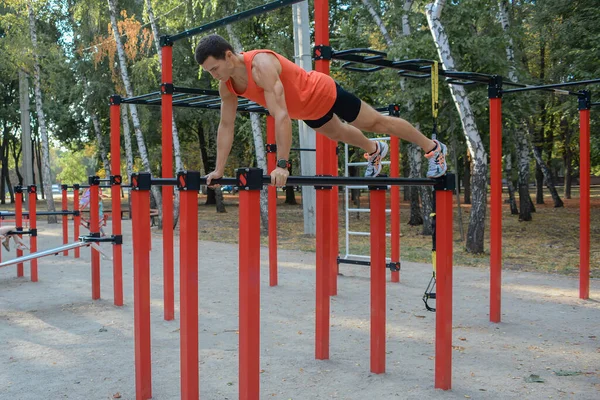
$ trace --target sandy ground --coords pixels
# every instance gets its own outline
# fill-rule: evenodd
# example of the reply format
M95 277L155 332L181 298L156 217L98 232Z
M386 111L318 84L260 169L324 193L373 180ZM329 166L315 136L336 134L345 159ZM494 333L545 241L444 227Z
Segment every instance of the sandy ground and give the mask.
M332 299L331 360L314 360L314 322L315 254L281 250L279 287L268 288L267 252L264 248L261 296L261 399L563 399L600 399L600 302L600 281L591 281L592 300L578 300L578 279L560 276L506 271L503 276L503 323L488 323L488 271L457 266L454 271L453 374L452 391L434 390L434 337L435 315L424 310L421 297L430 277L430 265L403 262L400 284L387 283L387 373L379 375L369 373L369 281L366 267L342 265L338 296ZM91 301L89 249L83 249L81 260L59 256L39 260L39 283L29 282L29 268L26 264L26 278L16 278L16 266L0 269L0 399L90 399L134 399L134 368L132 258L129 221L124 221L125 307L113 306L111 262L102 260L102 300ZM202 399L238 399L237 246L200 241L200 382ZM179 399L179 321L163 321L161 236L153 236L152 271L152 353L154 399ZM60 226L50 227L40 223L39 249L51 248L60 243ZM544 382L527 382L533 374ZM13 257L2 248L3 260Z

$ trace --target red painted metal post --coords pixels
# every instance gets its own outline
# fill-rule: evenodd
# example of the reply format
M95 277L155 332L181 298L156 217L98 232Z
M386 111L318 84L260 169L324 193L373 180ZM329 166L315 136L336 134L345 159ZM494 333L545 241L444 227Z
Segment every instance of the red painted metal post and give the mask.
M96 181L94 183L90 182L90 234L96 234L99 236L100 229L99 224L99 201L101 201L99 190L99 182L96 180L100 178L95 177ZM95 249L91 247L91 271L92 293L92 300L99 300L101 295L100 290L100 253Z
M37 198L37 189L36 185L29 185L28 188L29 220L29 230L36 230L37 228L36 204ZM38 268L37 259L32 259L30 265L31 282L38 282ZM34 253L37 252L37 234L31 234L30 237L30 253ZM51 196L51 190L50 193Z
M580 109L580 274L579 297L582 299L589 299L590 267L590 112L589 108L585 109Z
M377 374L385 373L386 327L386 215L385 211L386 207L386 186L382 187L376 187L370 190L370 215L371 233L370 238L371 252L370 259L371 277L370 281L371 303L370 346L370 371Z
M400 186L391 186L391 200L390 204L391 212L391 263L400 263ZM390 142L390 177L399 177L400 171L399 155L400 147L398 137L391 137ZM391 271L391 282L398 283L400 282L400 271Z
M16 227L22 229L23 225L23 217L22 213L23 201L23 189L20 185L15 188L15 219ZM24 267L22 262L17 265L17 277L24 277ZM16 253L17 257L23 256L23 250L17 249ZM22 235L19 235L19 239L23 237ZM31 236L30 239L31 242Z
M120 119L121 115L120 104L120 98L111 97L110 116L110 140L111 162L111 174L118 179L113 179L111 183L112 232L115 237L122 236L121 203L121 185L122 181L121 174ZM117 306L123 306L123 283L122 260L122 244L116 243L112 245L113 261L113 272L114 304Z
M436 190L436 277L437 281L436 318L435 363L435 389L451 390L452 366L452 296L453 268L452 264L453 250L453 230L452 190Z
M167 45L162 47L162 136L162 178L173 178L173 126L172 85L173 81L172 74L172 45ZM162 191L163 211L162 216L163 238L163 262L164 296L164 320L174 320L174 273L173 256L174 248L173 231L174 227L173 218L173 186L163 186Z
M152 395L151 368L150 282L150 254L148 246L150 239L150 220L148 216L150 211L150 194L149 190L131 190L133 259L134 275L134 326L135 348L135 366L136 400L143 400L150 399Z
M180 190L180 307L181 317L180 340L181 394L181 399L199 399L199 356L198 333L198 200L198 190Z
M490 235L490 321L497 323L501 321L501 283L502 261L502 120L501 97L490 98L490 134L491 196Z
M239 197L239 227L240 231L239 242L239 342L239 377L240 385L239 400L259 400L260 368L259 363L260 349L260 204L260 190L245 190L241 189Z
M63 240L63 244L68 244L68 216L63 214L62 219L62 226ZM61 185L62 205L62 211L64 212L68 211L67 193L67 189L66 185ZM63 252L63 256L68 256L68 250Z
M269 242L269 286L277 286L278 282L278 259L277 255L278 251L277 246L277 188L271 185L268 188ZM267 144L275 144L275 119L271 116L267 116ZM268 175L276 168L276 152L271 151L267 153L267 163Z
M74 217L74 242L78 241L80 232L80 226L81 218L80 214L76 213ZM80 211L79 206L79 185L74 185L73 190L74 194L73 205L74 211L76 212ZM80 248L74 248L74 258L80 258Z

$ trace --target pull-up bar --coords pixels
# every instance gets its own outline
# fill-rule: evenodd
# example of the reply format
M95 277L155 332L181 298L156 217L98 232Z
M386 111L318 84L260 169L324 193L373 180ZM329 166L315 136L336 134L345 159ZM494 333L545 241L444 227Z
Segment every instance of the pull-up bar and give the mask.
M198 27L187 30L172 36L161 36L160 41L161 46L166 46L171 45L176 41L189 37L194 36L207 31L245 19L249 18L253 16L263 14L270 11L300 2L305 0L279 0L273 2L220 19L203 25Z
M578 81L561 83L557 84L539 85L536 86L532 85L526 85L523 87L513 89L503 90L502 91L503 94L509 93L529 91L538 90L549 90L554 92L558 94L565 94L578 96L581 94L578 92L573 92L566 90L560 90L560 88L566 87L583 85L590 84L600 83L600 79L592 79L590 80Z

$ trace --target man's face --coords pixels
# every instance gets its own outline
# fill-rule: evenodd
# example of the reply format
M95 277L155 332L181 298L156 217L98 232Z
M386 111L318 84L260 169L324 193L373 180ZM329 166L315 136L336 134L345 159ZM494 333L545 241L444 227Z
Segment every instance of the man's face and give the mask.
M202 68L210 73L212 77L220 81L228 81L231 75L232 64L230 60L232 53L228 51L224 60L215 59L215 58L211 56L208 57L202 65Z

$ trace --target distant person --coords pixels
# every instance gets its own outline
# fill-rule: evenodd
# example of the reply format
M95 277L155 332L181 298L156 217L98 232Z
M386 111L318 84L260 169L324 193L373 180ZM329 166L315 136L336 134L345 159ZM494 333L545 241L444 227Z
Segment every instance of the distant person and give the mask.
M289 175L287 167L292 138L291 119L303 120L307 125L333 140L360 147L366 150L365 158L369 161L365 176L375 178L382 170L381 160L389 152L386 141L370 141L361 130L399 137L420 146L429 162L427 177L433 178L445 175L447 168L446 161L447 147L437 140L430 140L404 119L382 115L366 103L345 90L328 75L315 71L307 72L299 66L271 50L254 50L237 54L226 40L219 35L213 34L202 38L196 48L195 60L219 82L219 92L222 100L220 122L218 130L216 169L207 175L207 184L223 176L226 162L232 147L237 106L237 97L241 96L253 101L268 109L270 115L274 117L277 147L277 166L271 173L271 183L277 186L284 186Z

